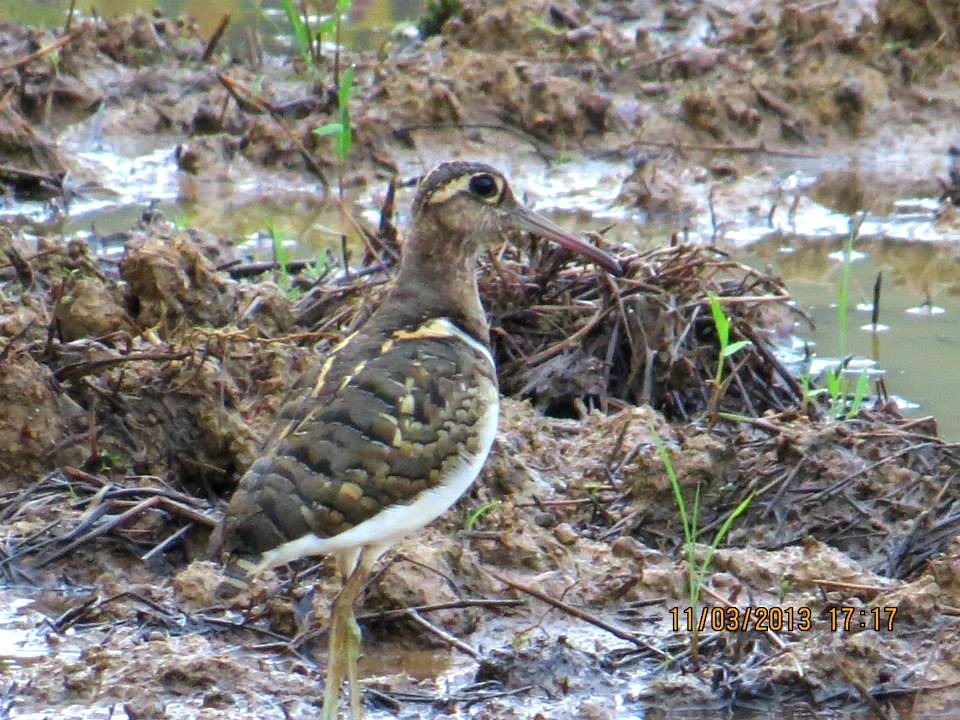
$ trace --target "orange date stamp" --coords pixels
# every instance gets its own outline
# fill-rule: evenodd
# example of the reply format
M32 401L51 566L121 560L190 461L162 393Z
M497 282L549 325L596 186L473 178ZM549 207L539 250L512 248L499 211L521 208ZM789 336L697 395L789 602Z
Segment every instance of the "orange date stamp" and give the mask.
M789 607L769 606L724 607L702 606L698 609L673 607L669 609L673 631L752 632L808 632L821 625L834 632L839 631L849 632L861 630L892 631L897 610L894 606L876 607L829 606L818 615L808 606Z

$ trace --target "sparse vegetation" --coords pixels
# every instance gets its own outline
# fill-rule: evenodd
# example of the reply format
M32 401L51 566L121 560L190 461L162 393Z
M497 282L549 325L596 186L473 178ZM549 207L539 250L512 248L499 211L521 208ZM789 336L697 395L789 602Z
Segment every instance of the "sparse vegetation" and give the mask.
M342 197L342 172L352 146L352 129L349 108L349 102L353 87L355 67L351 66L345 69L340 79L338 90L338 117L337 121L324 124L314 129L314 133L320 136L334 135L334 147L339 166L340 176L339 189Z
M837 419L855 417L859 411L869 384L869 375L862 370L857 377L849 405L847 401L850 396L849 376L845 369L849 361L847 354L848 331L847 326L847 318L849 310L849 289L854 243L865 216L865 212L855 219L851 219L850 228L844 245L840 278L837 293L837 309L838 343L840 362L836 367L828 368L825 374L825 381L830 397L830 414Z
M338 81L336 69L339 65L340 39L340 30L343 15L349 11L352 0L336 0L330 12L324 12L322 8L317 7L311 8L309 3L303 2L298 5L291 0L281 0L281 5L288 24L290 34L294 48L306 67L313 72L318 68L321 57L321 46L323 38L334 34L336 46L334 83Z
M273 257L276 268L274 275L275 282L282 289L289 299L293 300L300 296L301 290L294 285L292 275L289 268L290 259L288 250L286 246L287 234L271 222L266 227L265 231L271 242Z
M752 344L747 340L741 340L730 343L730 321L724 312L718 296L711 291L708 296L710 309L713 319L719 346L719 350L710 403L710 414L715 413L719 406L719 402L727 384L723 380L723 368L726 360L742 349Z
M699 616L700 599L703 582L715 551L729 531L735 519L746 510L753 498L753 493L747 496L729 513L715 533L699 565L696 556L697 537L699 533L701 483L697 483L694 493L692 507L688 509L678 477L665 444L655 428L651 425L650 429L657 452L669 480L681 522L684 537L683 546L687 564L688 582L688 599L694 618ZM699 663L699 626L694 622L691 634L690 652L694 663Z
M317 51L313 39L313 34L308 25L308 16L302 15L292 0L282 0L281 5L290 28L290 33L295 49L307 67L313 67L318 60Z
M485 515L502 504L500 500L491 500L464 512L464 528L467 532L471 532L474 528L477 522Z

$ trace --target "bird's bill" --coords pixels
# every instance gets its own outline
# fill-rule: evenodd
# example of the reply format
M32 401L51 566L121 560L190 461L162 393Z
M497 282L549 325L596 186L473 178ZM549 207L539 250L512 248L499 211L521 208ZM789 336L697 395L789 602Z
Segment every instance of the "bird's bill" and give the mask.
M566 249L585 257L599 265L612 274L621 275L623 271L617 259L600 249L586 242L567 231L540 214L521 205L511 210L510 220L515 227L531 232L547 239Z

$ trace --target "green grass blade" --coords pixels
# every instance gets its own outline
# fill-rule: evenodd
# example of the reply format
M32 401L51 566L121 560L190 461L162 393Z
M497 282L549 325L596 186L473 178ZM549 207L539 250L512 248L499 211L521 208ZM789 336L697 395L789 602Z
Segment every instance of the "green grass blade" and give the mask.
M695 552L696 548L696 538L699 532L698 523L700 511L700 499L702 483L698 482L695 489L693 507L691 515L691 541L687 543L689 590L689 601L694 608L698 605L702 581L703 571L697 571Z
M713 555L720 543L726 535L735 520L745 511L752 501L754 495L751 493L739 503L723 522L716 532L701 566L700 575L705 574Z
M726 346L722 353L723 358L729 357L745 347L751 344L751 341L747 340L741 340Z
M289 261L289 255L283 239L283 233L272 224L267 226L267 232L271 240L274 257L282 275L286 275Z
M344 70L341 76L338 94L338 100L340 124L340 131L337 135L337 156L341 161L345 161L350 152L352 139L352 130L349 111L349 100L351 95L355 70L353 65Z
M685 536L687 542L693 542L693 538L691 532L691 528L682 494L682 490L674 469L666 447L663 441L651 424L650 429L654 444L657 450L658 455L664 467L668 477L681 518Z
M859 225L851 225L844 247L841 274L837 297L837 313L839 353L842 358L846 355L847 339L847 315L849 303L849 289L852 261L853 245L855 237L858 231Z
M695 488L693 508L691 515L691 537L695 543L699 531L698 524L700 509L700 496L702 483L698 482Z
M310 49L309 30L294 4L292 0L282 0L281 4L287 19L290 26L295 48L306 63L310 64Z
M709 295L709 304L711 312L716 329L720 346L722 350L727 347L729 340L729 321L724 312L720 302L715 293L711 292Z
M355 66L351 65L345 69L341 77L338 92L338 105L341 114L343 114L350 98L352 90L352 86L355 72Z
M337 20L337 15L331 15L329 16L325 16L316 23L317 32L322 36L328 35L334 32Z
M826 369L825 378L827 388L832 398L837 398L841 393L840 380L842 372L831 367Z
M314 134L321 136L338 134L342 132L342 125L338 122L331 122L313 129Z
M830 412L833 417L836 417L838 413L837 409L840 401L841 390L840 389L839 372L834 370L832 367L826 369L825 376L825 385L830 397Z
M473 509L467 513L464 523L465 530L470 533L481 517L501 504L501 500L491 500Z
M869 376L865 371L859 374L850 409L846 415L847 419L852 419L858 414L869 385Z

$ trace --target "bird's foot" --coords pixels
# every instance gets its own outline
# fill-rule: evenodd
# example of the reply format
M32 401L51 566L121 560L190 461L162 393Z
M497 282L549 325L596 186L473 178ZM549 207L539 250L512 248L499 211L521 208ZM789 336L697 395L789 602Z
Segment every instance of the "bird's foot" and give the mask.
M349 583L334 602L331 615L330 640L327 674L322 712L322 720L336 720L338 715L341 685L345 675L349 682L350 690L351 716L352 720L363 720L362 696L357 667L357 663L361 642L361 630L355 619L353 608L353 584Z

